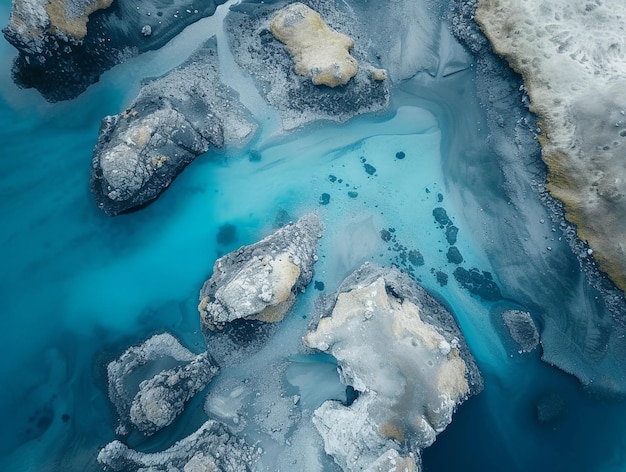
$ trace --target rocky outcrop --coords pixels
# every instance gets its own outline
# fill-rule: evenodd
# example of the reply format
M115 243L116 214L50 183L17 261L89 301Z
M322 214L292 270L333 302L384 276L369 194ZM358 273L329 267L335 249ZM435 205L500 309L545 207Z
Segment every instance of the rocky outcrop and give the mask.
M106 117L102 122L92 162L91 188L99 207L110 216L142 207L154 200L195 157L207 151L211 146L220 147L226 143L240 144L253 136L257 126L240 103L234 92L220 82L215 39L211 39L178 68L159 78L145 83L138 96L127 110L118 115Z
M243 247L217 260L214 266L212 276L204 284L200 292L199 310L203 326L210 329L221 328L227 323L238 319L257 320L268 322L275 322L283 319L295 302L296 294L304 289L313 278L313 265L317 259L316 248L323 229L322 223L316 214L308 214L299 219L296 223L291 223L255 244Z
M120 420L117 434L126 434L129 423L146 434L151 434L168 425L182 412L187 401L206 386L219 370L210 360L207 353L196 355L182 346L172 335L165 333L150 338L141 345L130 347L116 360L111 362L107 367L109 383L109 397L117 409Z
M626 71L626 42L623 31L626 26L623 2L616 0L600 3L558 0L509 1L479 0L475 17L498 54L504 57L514 69L522 75L530 100L530 108L540 119L543 158L549 168L548 187L552 195L564 203L568 220L576 224L579 238L588 242L599 265L622 290L626 290L626 220L620 216L626 213L626 172L623 162L626 151L626 100L624 75Z
M337 3L305 0L281 10L287 2L271 2L259 3L254 0L246 0L230 8L225 23L233 55L239 66L251 75L268 103L280 111L284 129L291 129L316 120L329 120L343 122L359 114L384 110L388 105L389 90L384 71L373 65L379 60L368 49L370 44L365 33L353 46L350 57L346 52L351 48L349 36L355 38L362 33L358 26L359 22L355 15L342 11ZM324 21L330 24L333 30L325 29ZM327 84L331 86L318 86L314 82ZM294 69L294 61L287 49L293 54L296 64ZM320 12L323 21L312 9ZM291 27L296 18L298 26ZM336 58L340 52L342 59ZM286 41L287 48L281 42Z
M273 18L270 24L270 30L275 37L285 44L295 63L295 72L300 75L311 78L314 84L334 87L347 84L356 73L358 69L358 62L349 54L354 44L352 38L331 29L322 19L318 13L302 3L296 2L280 10Z
M197 356L187 364L160 372L150 379L141 382L139 389L132 402L130 409L130 421L137 429L145 434L150 435L172 423L177 416L182 412L187 402L201 390L205 388L213 377L219 372L219 368L212 363L206 352Z
M525 311L517 310L507 310L502 313L503 321L508 330L511 337L518 347L521 352L529 352L535 349L539 343L539 334L530 313Z
M482 381L479 372L452 315L431 297L408 276L396 270L365 264L342 283L335 299L327 309L329 315L320 319L316 329L305 336L304 341L308 346L332 354L337 359L341 380L359 392L358 398L349 406L329 400L315 411L313 422L324 439L325 449L345 471L365 470L377 463L405 463L409 470L417 470L421 449L434 443L436 436L451 422L454 411L468 396L482 390Z
M217 6L225 0L176 0L165 3L136 5L126 2L114 2L108 0L14 0L8 25L2 30L6 38L20 52L13 65L13 77L17 84L24 87L35 87L49 102L74 98L96 81L103 72L128 58L143 52L160 48L188 25L204 17L212 15Z
M176 443L165 451L153 453L144 453L131 449L120 441L116 440L105 446L99 453L97 459L99 463L115 471L133 472L140 471L165 472L197 472L202 471L239 472L251 470L259 455L258 449L248 445L241 439L236 438L221 424L212 420L207 420L196 432Z

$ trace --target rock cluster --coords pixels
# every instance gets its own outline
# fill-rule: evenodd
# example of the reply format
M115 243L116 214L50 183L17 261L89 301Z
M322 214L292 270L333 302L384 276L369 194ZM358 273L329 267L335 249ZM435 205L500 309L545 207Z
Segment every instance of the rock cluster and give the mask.
M341 380L359 392L358 398L349 406L329 400L315 411L313 422L324 439L325 449L345 471L370 470L371 464L402 462L411 470L417 470L421 449L432 444L436 436L451 422L453 412L468 396L482 390L482 379L452 315L406 275L396 270L365 264L342 283L327 317L321 318L315 330L308 333L303 340L307 345L333 355L337 359Z
M296 223L291 223L257 243L243 247L217 260L213 269L213 275L204 284L200 292L199 310L203 326L212 330L237 319L258 320L268 322L281 321L294 303L298 292L302 291L312 280L314 263L317 259L316 249L323 227L317 214L308 214L299 219Z
M220 83L216 43L212 38L178 68L161 77L144 84L139 95L128 109L118 115L106 117L102 123L92 162L91 188L99 207L109 215L115 215L142 207L154 200L195 157L207 151L211 146L220 147L226 142L241 144L253 136L257 127L232 90Z

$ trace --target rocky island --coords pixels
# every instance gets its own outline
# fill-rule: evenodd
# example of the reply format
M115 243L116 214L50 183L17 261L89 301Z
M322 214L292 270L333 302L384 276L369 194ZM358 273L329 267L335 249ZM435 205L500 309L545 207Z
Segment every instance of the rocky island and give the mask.
M124 61L143 52L160 48L190 24L214 13L216 8L225 0L198 0L138 5L134 3L106 0L15 0L12 4L11 16L8 25L3 29L4 37L20 52L12 67L13 77L17 84L26 88L35 88L48 100L52 102L71 99L79 95L98 79L103 72Z
M158 197L193 159L213 147L218 148L226 144L240 145L252 138L257 126L232 90L220 82L216 43L214 38L209 40L182 65L163 76L145 83L138 96L125 111L115 116L104 117L92 161L91 188L99 207L110 216L140 208Z
M304 341L307 346L329 353L337 359L341 381L358 392L358 397L348 406L335 401L327 401L314 412L313 422L324 439L325 450L344 471L375 470L418 470L421 449L430 446L452 420L453 411L469 396L482 391L482 380L474 360L452 315L429 295L407 275L395 269L387 269L371 264L365 264L346 279L338 289L327 315L320 319L316 329L305 335Z
M304 216L294 223L290 223L262 240L252 245L243 247L220 258L215 262L212 275L204 284L200 292L200 303L198 307L203 327L210 330L222 329L225 324L239 319L256 320L272 323L282 320L294 304L298 293L304 290L313 278L313 267L317 259L317 243L322 234L323 226L318 216L312 213Z

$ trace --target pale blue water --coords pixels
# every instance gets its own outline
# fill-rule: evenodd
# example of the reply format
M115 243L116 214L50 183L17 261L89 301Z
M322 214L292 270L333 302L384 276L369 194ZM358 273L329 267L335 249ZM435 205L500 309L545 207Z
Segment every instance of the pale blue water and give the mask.
M358 118L343 126L320 124L285 137L263 135L246 149L229 149L199 157L156 203L137 213L110 219L97 209L88 191L90 160L101 117L118 112L136 93L139 79L184 58L172 58L171 49L130 62L104 75L100 83L72 102L49 105L34 92L16 89L9 77L12 50L4 41L0 43L0 127L2 150L0 161L0 213L1 309L0 471L46 471L99 470L95 460L99 448L115 438L115 413L106 396L105 365L131 344L168 329L197 353L204 349L196 308L198 292L217 256L267 235L282 211L294 218L316 209L327 225L314 278L331 292L346 275L365 260L400 264L453 309L485 377L485 391L459 409L452 424L424 456L425 470L613 471L626 470L625 402L588 395L574 378L540 361L538 352L520 355L507 349L491 321L490 312L500 306L467 294L453 279L444 232L433 222L432 209L443 206L460 231L457 246L465 259L463 265L497 273L517 256L485 248L502 229L493 222L516 214L513 208L495 217L487 204L500 209L506 199L495 183L502 179L491 155L475 154L473 162L461 162L468 150L478 148L485 135L481 112L473 96L472 71L464 71L446 79L417 79L394 95L390 112L383 116ZM227 389L228 381L252 374L261 362L296 356L314 297L319 293L311 286L268 346L257 357L221 374L213 389ZM536 399L551 394L565 407L557 417L544 425L536 422ZM156 449L183 436L190 427L184 423L162 433L152 442L137 443L143 449ZM235 225L235 239L222 246L216 236L225 224ZM552 285L539 279L529 299L545 298ZM402 253L418 249L425 265L403 263ZM303 392L313 388L324 368L317 368L307 387L306 380L297 380ZM449 284L440 287L430 269L446 271ZM530 278L540 276L531 265L516 269ZM381 229L394 230L391 245L380 238ZM0 24L7 22L9 3L2 0ZM337 387L330 378L324 394L335 396ZM578 275L563 272L565 286ZM323 193L330 197L328 205L319 205ZM365 163L377 169L370 176ZM553 290L549 298L564 296Z

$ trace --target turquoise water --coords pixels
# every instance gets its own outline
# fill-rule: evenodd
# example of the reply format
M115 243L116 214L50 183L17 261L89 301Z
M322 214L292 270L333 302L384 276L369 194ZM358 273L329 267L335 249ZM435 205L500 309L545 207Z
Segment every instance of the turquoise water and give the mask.
M33 91L16 89L8 76L13 49L0 41L0 129L3 154L0 160L0 240L3 360L0 367L3 388L0 392L0 471L100 470L95 460L99 448L115 438L116 418L106 396L105 365L123 350L157 332L170 331L195 352L205 350L196 309L198 292L219 255L269 234L277 218L317 211L327 224L314 277L329 291L364 260L401 265L453 309L485 377L485 391L459 409L451 426L424 455L424 470L542 470L624 471L626 403L590 394L572 377L541 361L539 352L521 355L508 347L490 314L501 306L470 295L454 281L444 233L434 222L432 209L443 206L459 230L458 246L467 268L474 267L497 274L519 255L485 248L502 229L497 222L521 210L510 209L496 216L489 210L507 200L496 184L502 178L492 156L477 154L471 164L462 151L478 148L486 134L468 70L444 79L417 78L395 93L389 114L358 118L344 125L318 124L287 136L273 135L271 125L247 149L226 149L199 157L157 202L140 212L109 219L97 209L87 189L91 157L101 117L118 112L135 94L143 73L150 75L179 61L169 49L134 60L105 74L100 83L72 102L49 105ZM215 395L227 391L235 380L254 376L258 369L297 355L317 291L311 287L263 350L229 370L225 369L210 389ZM564 296L545 283L531 264L515 269L538 281L527 297L537 300ZM142 449L158 449L189 432L181 424L150 441L135 444ZM309 384L300 376L297 387L305 394L315 388L321 369L315 369ZM222 245L216 237L225 224L236 227L233 239ZM537 404L558 405L543 423L537 420ZM425 265L406 263L402 252L420 251ZM246 433L271 447L272 440L251 425ZM431 269L447 272L448 284L441 287ZM9 4L4 0L0 10L0 23L7 23ZM324 391L337 395L336 380L330 379ZM390 243L380 238L383 228L394 236Z

